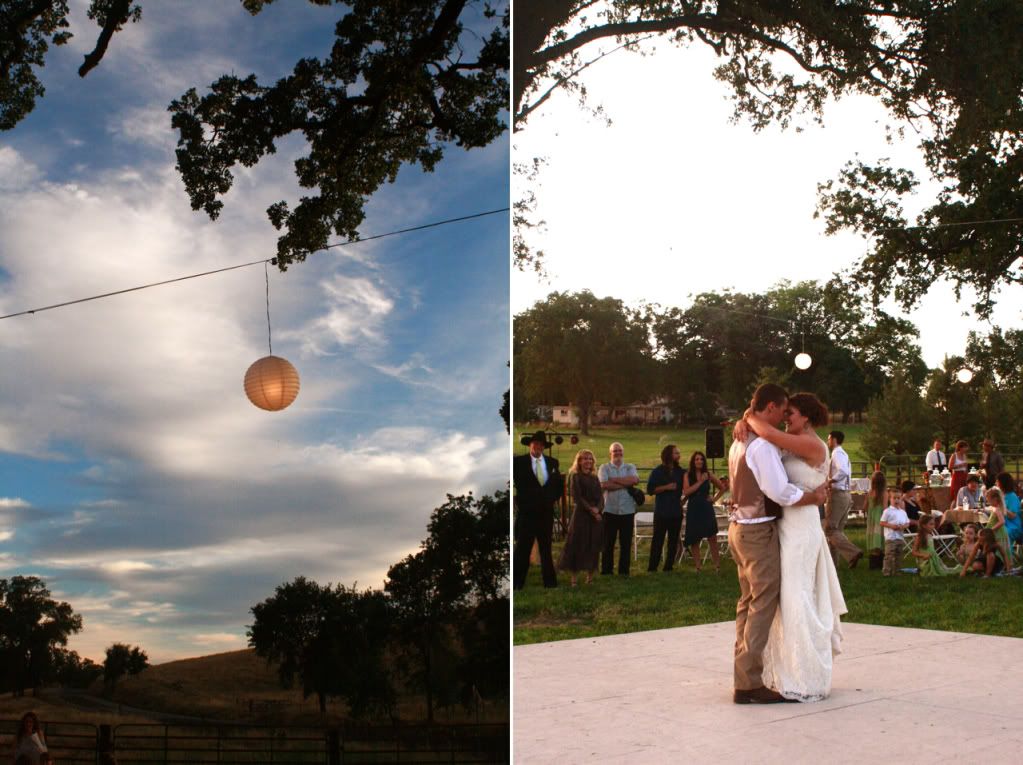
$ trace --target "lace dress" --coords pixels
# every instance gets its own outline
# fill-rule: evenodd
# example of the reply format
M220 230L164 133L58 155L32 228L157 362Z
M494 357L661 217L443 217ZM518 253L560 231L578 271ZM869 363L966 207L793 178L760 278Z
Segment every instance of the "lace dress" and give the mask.
M840 618L847 610L835 568L822 528L818 508L814 505L787 507L778 523L781 561L781 586L779 606L773 621L764 654L763 683L788 698L803 701L819 701L830 695L833 656L841 652L842 636ZM814 489L826 480L828 461L817 468L810 467L799 457L783 451L783 462L790 482L805 489Z

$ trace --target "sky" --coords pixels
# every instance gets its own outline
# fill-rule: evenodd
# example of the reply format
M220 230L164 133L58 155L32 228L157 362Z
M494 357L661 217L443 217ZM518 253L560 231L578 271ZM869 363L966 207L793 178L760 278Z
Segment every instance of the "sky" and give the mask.
M509 316L508 219L505 213L315 254L286 272L269 271L273 353L291 360L301 375L301 392L292 407L272 414L252 406L241 386L248 365L268 354L264 269L258 266L0 322L0 577L36 575L83 617L84 627L69 647L98 661L113 641L141 645L154 663L245 647L251 607L300 574L322 583L382 587L388 567L419 547L431 512L451 493L492 493L508 483L508 438L498 412L508 381ZM0 138L0 315L273 256L277 236L263 211L276 200L299 198L291 164L303 151L302 141L290 139L254 168L239 170L218 222L192 210L174 166L175 136L166 107L189 87L203 89L221 74L255 72L264 83L288 73L299 57L329 52L337 11L304 3L274 4L253 18L237 3L147 3L142 19L115 36L102 63L83 80L75 72L98 32L85 16L86 0L72 0L72 43L51 50L41 74L47 92L32 115ZM368 204L363 236L508 206L508 136L479 151L452 147L433 174L407 167Z
M635 305L644 300L666 306L689 306L691 295L728 289L749 293L762 293L780 281L825 280L859 262L870 244L854 232L825 237L823 220L814 220L818 184L837 177L845 163L857 156L868 162L885 156L927 178L913 131L894 144L885 143L885 111L870 98L850 97L827 105L822 128L805 116L786 131L774 126L757 133L746 123L732 124L727 87L713 79L714 54L702 44L680 49L668 43L643 43L644 55L619 50L580 75L591 107L601 106L612 124L579 106L576 96L559 91L515 134L513 152L518 160L541 156L547 158L537 187L538 217L546 226L528 240L546 253L547 279L515 270L512 275L512 311L518 314L553 291L587 290ZM950 284L936 284L907 317L918 326L923 359L933 368L947 355L962 354L970 329L987 334L991 325L962 314L968 306L957 303ZM992 320L995 325L1021 327L1018 301L1003 296ZM907 207L911 215L928 205L937 188L928 180ZM594 42L583 56L586 61L600 46ZM893 304L885 305L893 314L903 315ZM521 180L513 177L515 198Z

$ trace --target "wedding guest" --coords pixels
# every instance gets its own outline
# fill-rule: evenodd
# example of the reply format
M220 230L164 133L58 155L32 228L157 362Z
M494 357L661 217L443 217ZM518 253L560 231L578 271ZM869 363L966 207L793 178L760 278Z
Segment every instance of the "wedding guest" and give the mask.
M1002 549L1004 560L1008 566L1012 559L1010 554L1011 546L1006 527L1006 511L1003 498L1000 490L996 487L987 491L985 497L990 514L985 527L993 532L997 542Z
M19 759L23 757L32 765L40 765L44 756L49 762L49 755L43 732L37 715L31 711L24 714L20 721L15 743L15 757Z
M842 445L844 441L844 432L835 430L830 433L827 441L831 454L829 468L830 500L826 506L824 519L825 533L836 567L839 555L846 560L850 568L855 568L864 553L845 536L844 530L852 503L851 490L851 462Z
M980 479L978 475L974 474L970 474L966 480L966 484L958 492L955 496L953 507L962 507L965 502L969 510L977 510L983 508L983 491L980 487Z
M987 528L982 528L980 532L979 541L967 558L960 576L964 576L969 572L981 573L985 578L989 578L1006 568L1005 559L993 532Z
M917 560L919 575L924 576L946 576L960 573L963 567L958 564L953 567L946 566L934 548L934 544L932 536L934 532L934 519L930 514L920 515L918 523L918 532L914 542L912 554Z
M654 523L648 567L648 572L655 572L658 567L666 534L668 539L664 571L672 570L677 550L682 521L682 501L683 471L679 464L680 450L673 444L668 444L661 451L661 463L652 470L648 480L646 493L654 497Z
M963 528L963 539L956 553L956 557L960 564L964 564L977 545L979 540L977 524L969 523Z
M1016 490L1016 482L1012 475L1007 472L1001 472L996 478L997 485L1002 490L1006 513L1006 527L1010 542L1023 544L1023 514L1021 514L1021 502Z
M968 443L964 440L958 440L955 445L955 450L949 460L949 468L951 475L951 481L949 495L953 498L957 497L958 491L966 485L969 464L967 455Z
M719 479L708 471L706 455L699 451L692 453L689 463L689 468L683 478L682 493L688 500L686 512L686 526L684 544L690 549L697 572L701 571L701 561L699 553L700 542L707 538L715 573L720 571L720 554L717 540L718 528L713 503L725 492L725 486ZM718 492L710 499L710 490L712 484Z
M574 507L567 534L565 544L558 562L558 570L569 572L571 587L577 586L578 572L585 572L585 584L590 584L597 568L602 544L602 528L601 521L604 497L595 469L595 458L592 451L585 449L578 452L571 468L568 480Z
M905 512L900 493L893 490L889 495L888 506L882 514L879 523L884 530L885 545L884 552L883 575L887 577L895 574L900 560L905 549L904 531L909 527L909 519Z
M907 480L900 485L906 513L910 520L910 530L917 530L920 518L923 512L917 502L917 487L913 481Z
M624 448L621 443L615 442L609 446L610 462L600 465L598 476L604 493L603 538L603 549L601 559L601 575L613 574L614 548L617 539L619 546L618 574L628 577L630 569L632 540L636 506L628 490L639 482L638 473L634 464L624 462Z
M1000 453L994 448L995 445L991 439L985 438L982 442L982 454L980 464L980 469L983 476L984 485L986 489L992 488L996 481L997 476L1005 470L1004 460Z
M880 557L884 544L883 530L879 524L882 513L885 506L886 495L886 479L884 473L880 471L876 471L871 475L870 488L867 495L866 524L866 548L873 558Z
M520 589L525 585L533 543L537 544L540 556L542 576L544 587L557 587L557 580L552 551L552 538L554 518L553 504L560 499L564 487L558 460L544 454L544 450L552 445L547 440L545 431L539 430L530 437L528 454L516 456L513 460L513 480L515 491L514 504L516 512L514 524L513 585L515 589Z
M933 447L927 454L925 458L925 464L928 472L936 470L940 473L945 469L948 463L945 455L942 451L942 442L939 440L934 440Z

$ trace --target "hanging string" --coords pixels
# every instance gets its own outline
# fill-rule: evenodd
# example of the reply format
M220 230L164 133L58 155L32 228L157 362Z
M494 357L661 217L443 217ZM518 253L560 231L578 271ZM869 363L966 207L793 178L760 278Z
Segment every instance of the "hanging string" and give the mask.
M272 355L271 325L270 318L270 296L268 270L268 262L264 262L266 283L266 308L268 331L268 337L269 355Z
M216 274L260 264L276 263L276 258L268 258L156 282L35 308L0 316L0 320L26 315L32 315L45 311L92 301L169 284ZM312 254L323 250L352 245L374 240L482 217L508 211L508 207L492 210L429 223L418 226L397 230L358 239L328 245L318 250L306 254Z

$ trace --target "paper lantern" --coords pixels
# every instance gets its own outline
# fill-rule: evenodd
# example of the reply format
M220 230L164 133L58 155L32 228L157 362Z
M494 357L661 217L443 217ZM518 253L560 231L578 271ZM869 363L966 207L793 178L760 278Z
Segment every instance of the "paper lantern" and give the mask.
M282 410L291 404L297 396L300 388L299 376L294 366L284 358L270 355L253 363L247 371L244 380L244 387L246 395L255 406L268 411Z
M956 374L958 381L964 384L969 383L973 378L973 371L970 369L965 367L958 370Z
M811 356L804 352L797 354L794 360L795 366L801 370L806 370L811 366L812 362Z

